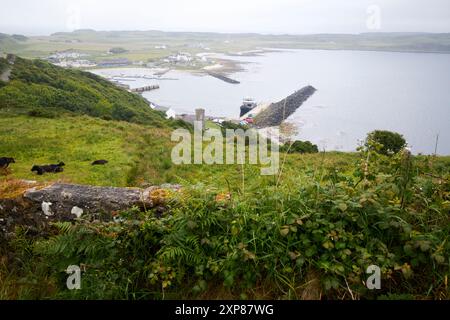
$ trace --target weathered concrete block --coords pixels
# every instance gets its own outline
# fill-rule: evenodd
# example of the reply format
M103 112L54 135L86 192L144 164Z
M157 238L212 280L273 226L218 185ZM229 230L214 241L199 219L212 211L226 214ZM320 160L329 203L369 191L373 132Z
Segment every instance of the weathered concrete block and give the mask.
M51 221L70 221L85 216L89 219L100 219L111 220L114 212L126 210L136 206L142 209L150 209L156 207L163 210L167 190L177 191L182 187L178 185L165 184L160 186L152 186L146 189L134 188L123 188L56 183L40 189L34 187L26 188L24 192L12 198L4 199L0 198L0 232L11 232L15 226L22 225L30 229L42 230Z
M60 183L38 190L31 189L25 192L24 197L27 200L36 203L48 203L47 215L60 214L68 214L72 212L74 207L82 209L84 213L94 213L119 211L128 209L134 206L151 208L153 204L149 196L149 191L136 188L100 187L95 186L68 184L58 184Z

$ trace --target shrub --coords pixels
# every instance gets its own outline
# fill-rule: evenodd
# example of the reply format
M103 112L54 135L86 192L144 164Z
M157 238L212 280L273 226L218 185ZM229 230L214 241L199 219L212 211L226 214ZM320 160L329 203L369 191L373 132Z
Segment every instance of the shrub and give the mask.
M242 125L238 123L234 123L230 121L223 121L221 124L221 128L224 135L225 135L226 129L230 129L235 130L240 129L245 130L249 129L249 127L245 125Z
M9 64L5 58L0 58L0 73L4 71L5 70L9 67Z
M18 41L26 41L29 39L26 36L18 34L14 34L10 37Z
M406 142L404 138L401 134L394 132L383 130L376 130L369 133L366 140L366 146L368 146L374 142L379 144L379 148L376 148L378 152L382 154L387 155L395 154L402 150L406 146Z
M28 115L32 117L50 118L54 118L56 117L56 113L53 111L47 110L44 108L33 108L27 112L27 116Z
M27 277L31 287L47 278L57 285L56 293L41 292L33 298L121 299L200 298L227 292L227 296L256 298L259 290L269 293L265 298L299 298L312 276L320 285L317 289L325 299L361 298L365 299L388 298L449 299L447 283L450 248L448 237L450 227L448 223L449 193L448 171L440 178L430 178L426 173L434 173L423 160L399 154L391 157L376 155L371 160L366 181L358 184L353 178L360 169L359 164L345 174L333 166L329 168L321 167L324 172L319 176L312 169L292 174L278 187L261 185L262 180L255 175L250 178L256 191L247 195L234 192L229 197L200 185L174 193L159 191L151 195L162 200L159 206L142 213L137 208L119 214L119 222L113 223L87 220L80 220L74 225L68 222L54 224L52 235L32 243L24 266L16 267L20 279ZM70 264L85 265L82 289L70 291L65 288L66 275L63 270ZM374 291L368 290L363 284L367 278L366 267L373 264L381 268L382 289ZM367 158L364 150L357 161L363 163ZM11 255L21 256L19 251Z
M302 153L300 154L307 153L318 153L318 149L317 145L313 144L309 141L302 141L298 140L291 143L287 143L281 147L281 151L283 152L294 153Z

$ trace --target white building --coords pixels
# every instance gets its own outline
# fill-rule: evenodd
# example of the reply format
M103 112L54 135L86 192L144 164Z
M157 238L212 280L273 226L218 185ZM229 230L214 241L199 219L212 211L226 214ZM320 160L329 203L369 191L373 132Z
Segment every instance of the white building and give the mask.
M168 107L166 107L160 106L151 102L150 103L150 107L155 110L164 112L166 114L166 118L168 119L173 118L171 119L175 119L176 115L176 113L172 108Z

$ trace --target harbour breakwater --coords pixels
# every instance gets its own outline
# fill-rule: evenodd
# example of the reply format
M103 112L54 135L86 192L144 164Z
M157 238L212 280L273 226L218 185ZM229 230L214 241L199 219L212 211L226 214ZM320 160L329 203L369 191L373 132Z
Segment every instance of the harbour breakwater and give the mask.
M131 89L131 92L141 93L147 91L155 90L160 88L159 85L147 85L149 86L140 87Z
M308 99L314 94L317 89L310 85L309 85L299 90L282 100L278 102L270 104L269 106L254 116L254 125L260 128L267 127L278 126L286 119L291 115Z
M209 75L225 82L233 84L239 84L240 82L236 80L232 79L221 74L216 73L212 72L208 72L208 76Z

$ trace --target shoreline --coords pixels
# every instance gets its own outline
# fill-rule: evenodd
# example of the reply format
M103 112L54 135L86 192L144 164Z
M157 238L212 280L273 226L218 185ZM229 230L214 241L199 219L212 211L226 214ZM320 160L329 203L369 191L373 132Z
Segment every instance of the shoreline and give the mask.
M243 60L231 59L227 59L223 57L238 58L265 56L268 53L283 53L303 50L314 51L339 51L381 53L415 54L432 54L449 55L450 52L440 51L422 51L400 50L359 49L322 48L306 48L284 47L271 47L267 48L251 50L240 53L231 52L215 53L211 53L210 56L215 60L213 64L200 68L181 68L176 66L160 68L150 67L143 65L136 65L132 64L124 66L110 67L99 67L79 68L80 70L89 72L99 70L122 69L146 69L150 70L155 69L165 69L164 74L173 70L176 71L186 72L197 75L201 74L208 75L209 72L219 73L225 75L231 75L238 72L245 72L246 70L243 65L251 63Z
M239 119L239 108L242 98L249 96L255 99L256 103L273 102L275 101L263 97L259 97L258 92L248 94L246 93L248 83L242 79L253 79L253 76L246 76L249 72L251 73L254 68L253 66L258 67L254 64L245 64L245 57L233 56L233 65L240 65L241 68L249 70L235 76L236 80L242 80L242 83L233 88L232 86L225 86L219 82L216 85L222 89L216 91L226 95L227 90L237 91L243 93L238 97L234 97L229 107L225 107L221 109L213 104L213 102L208 105L209 101L205 99L206 103L201 103L201 99L193 97L192 100L187 100L177 97L177 91L165 91L164 96L173 96L172 98L178 100L174 102L167 100L167 104L172 106L177 112L177 114L186 113L193 113L193 111L189 112L190 109L194 110L194 107L187 109L186 106L191 105L205 107L208 115L213 116L225 116L231 119ZM348 145L353 146L352 140L354 136L361 138L363 134L359 134L358 128L355 129L357 133L352 132L340 133L340 131L332 131L329 127L319 128L314 128L315 123L313 121L317 115L322 115L329 112L327 111L317 111L316 109L308 110L307 116L295 120L296 123L303 119L308 119L309 127L308 125L301 129L302 134L299 138L306 137L318 145L325 146L326 150L335 150L340 151L345 150ZM290 49L282 49L276 50L280 53L284 52L289 53L289 55L269 54L265 54L269 59L263 58L246 59L251 63L259 63L263 64L267 61L274 61L275 64L278 59L285 60L292 55L302 57L302 52L304 52L305 56L315 56L317 51L303 51L303 49ZM389 52L393 54L383 55L374 54L374 60L410 58L414 61L429 61L433 59L448 61L445 56L415 55L396 55L397 52ZM429 150L424 144L424 138L417 138L415 133L408 133L408 125L404 124L400 130L403 133L408 134L408 137L414 145L413 153L425 153ZM176 68L175 72L183 72L185 75L190 74L194 74L198 77L202 77L206 75L203 70L177 70ZM371 62L372 50L366 50L367 53L361 53L357 55L357 50L355 56L361 56L366 57L367 61ZM323 50L324 57L334 56L334 53L326 54L331 50ZM325 117L325 123L330 123L330 127L331 129L335 126L329 119ZM323 131L323 135L318 134L316 140L312 140L312 134L314 134ZM289 66L296 62L293 59L292 63L285 64L285 69L289 70ZM157 102L161 94L155 93L155 102ZM353 56L351 52L342 55L342 56L347 57ZM428 138L428 135L424 135L426 139L435 142L433 137ZM199 81L200 84L204 82L209 84L212 81L206 80ZM171 87L178 88L180 84L171 85ZM377 124L377 127L385 127L384 124ZM183 111L179 110L178 106L183 106ZM144 68L148 71L141 71L150 73L149 68ZM356 127L349 123L349 128ZM126 73L134 74L134 72L126 71ZM237 87L244 86L242 90ZM224 99L230 100L229 98L224 96ZM221 101L219 105L220 106L224 105ZM319 83L315 83L319 89ZM441 147L445 151L445 145ZM340 56L341 54L336 53L336 56ZM158 102L164 102L166 100L162 100ZM335 115L332 111L330 115ZM195 100L200 102L196 104ZM264 91L260 94L263 96ZM122 68L126 70L130 68ZM422 68L418 68L418 70L422 70ZM446 75L443 79L447 79ZM448 95L445 93L444 97ZM192 77L186 77L190 79ZM216 62L219 63L218 59ZM390 127L385 128L390 129Z

